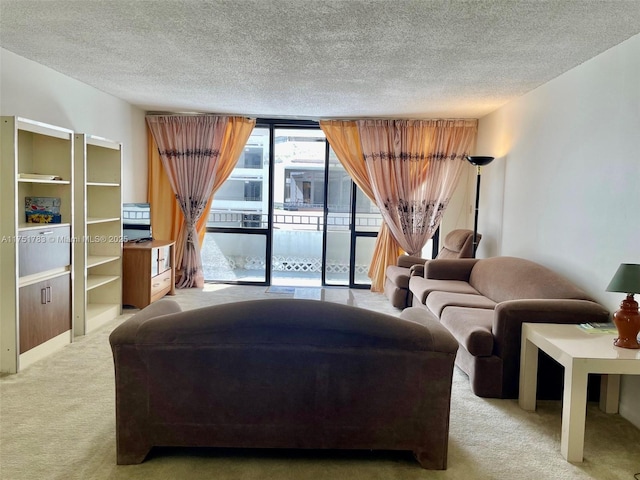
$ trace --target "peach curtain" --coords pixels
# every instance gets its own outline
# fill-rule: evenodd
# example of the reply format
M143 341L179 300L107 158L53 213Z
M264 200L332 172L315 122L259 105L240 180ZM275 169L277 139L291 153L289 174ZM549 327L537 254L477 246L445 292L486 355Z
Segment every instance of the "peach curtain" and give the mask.
M476 140L477 120L361 120L357 121L322 121L321 126L338 157L359 187L380 209L384 222L377 239L369 272L372 283L371 291L383 291L386 266L394 263L401 250L413 255L419 255L424 245L436 231L456 185L464 164L464 158L469 152Z
M154 238L176 240L184 223L184 217L179 207L161 161L157 145L150 130L147 125L148 143L148 186L147 197L153 207L151 211L153 230ZM243 149L255 125L255 119L240 117L230 117L222 145L220 156L221 166L214 184L212 194L206 207L205 212L209 211L216 192L232 172ZM206 229L208 215L202 215L196 224L198 235L199 245L202 246ZM181 266L184 249L176 244L176 264ZM181 269L177 270L177 280L181 279Z
M327 120L320 120L320 125L338 158L355 183L372 202L376 203L375 197L371 183L364 160L358 128L355 121ZM394 263L401 252L401 248L390 233L386 223L383 223L374 248L374 252L368 273L369 278L372 278L372 291L382 291L376 278L381 278L383 287L386 265Z
M436 231L456 185L475 137L477 121L473 120L362 120L357 122L366 167L374 192L376 202L386 223L402 249L410 255L419 256L423 247Z
M204 236L208 214L214 193L230 175L255 124L255 120L239 117L199 116L147 116L147 124L151 133L149 147L149 197L151 202L155 236L176 239L176 259L179 275L178 287L202 287L204 283L200 250Z
M147 197L149 202L152 206L151 211L151 221L153 228L153 237L158 239L175 241L178 235L179 230L184 221L183 215L180 210L162 163L157 145L147 124L148 150L148 182ZM176 245L176 258L178 265L181 261L182 257L182 249L178 249Z

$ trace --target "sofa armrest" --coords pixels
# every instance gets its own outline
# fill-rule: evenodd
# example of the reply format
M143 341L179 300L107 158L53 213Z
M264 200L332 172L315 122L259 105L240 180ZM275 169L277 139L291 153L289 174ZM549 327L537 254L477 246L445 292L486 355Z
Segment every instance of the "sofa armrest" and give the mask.
M409 268L415 265L424 265L426 259L416 256L412 256L404 254L398 257L396 265L405 268Z
M146 420L149 407L149 395L148 388L147 367L135 343L138 329L148 321L165 315L180 312L180 307L174 300L162 299L149 305L119 325L111 334L109 338L113 355L115 375L116 442L117 462L121 464L139 463L143 461L147 453L153 446L149 440L147 434L149 427Z
M455 355L459 347L458 343L454 336L450 333L448 329L442 325L430 311L420 307L410 307L403 310L400 315L400 319L421 325L429 331L431 338L433 351L453 354Z
M170 299L162 299L151 304L140 311L114 329L109 338L111 346L126 344L131 344L135 343L135 337L139 327L148 320L164 315L181 312L181 308L178 303Z
M471 272L478 259L435 259L425 263L424 277L429 279L446 280L454 280L469 281Z
M544 323L577 324L589 322L609 322L609 312L601 305L593 301L570 299L522 299L502 302L496 306L492 330L494 337L494 345L497 350L496 354L504 359L502 354L511 350L516 351L519 355L521 340L522 323Z
M424 275L425 264L421 264L416 264L410 267L410 276L418 276L423 277Z
M494 349L493 354L501 358L503 366L503 377L502 394L504 398L516 398L518 394L518 381L513 379L519 379L522 323L547 323L578 324L586 322L606 322L609 318L609 312L596 302L586 300L566 299L522 299L502 302L497 305L495 309L492 331L494 338Z

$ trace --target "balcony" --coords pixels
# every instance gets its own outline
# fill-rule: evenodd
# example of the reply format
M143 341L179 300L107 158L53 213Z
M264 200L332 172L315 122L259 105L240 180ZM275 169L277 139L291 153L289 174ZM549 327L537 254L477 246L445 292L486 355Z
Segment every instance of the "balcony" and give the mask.
M323 232L326 224L322 210L297 213L278 208L273 214L273 228L272 283L295 285L320 285L322 261ZM254 235L240 232L234 233L206 233L202 251L202 256L205 279L215 281L265 282L266 276L266 235ZM327 242L327 252L326 281L331 284L347 285L349 272L350 213L330 213L326 222L327 234L331 238ZM268 215L253 211L236 211L230 212L210 211L208 225L219 227L264 230L268 229ZM356 218L356 228L362 230L379 230L382 221L379 214L359 214ZM370 283L367 275L372 249L356 260L356 283Z

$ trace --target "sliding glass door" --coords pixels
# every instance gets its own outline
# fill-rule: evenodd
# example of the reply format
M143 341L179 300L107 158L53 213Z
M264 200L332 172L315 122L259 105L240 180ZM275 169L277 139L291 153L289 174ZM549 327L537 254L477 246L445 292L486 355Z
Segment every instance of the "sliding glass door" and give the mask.
M322 286L322 270L325 194L326 139L323 132L317 127L310 128L274 128L274 162L272 168L273 177L272 220L271 285Z
M263 120L258 122L231 176L215 195L209 215L202 253L206 281L251 284L305 286L369 286L368 269L381 217L377 209L357 189L329 146L323 132L315 122L288 122Z
M346 286L350 285L351 269L351 247L352 239L351 235L353 223L352 214L352 197L354 185L344 168L337 158L333 150L329 149L328 155L326 216L324 277L326 285L335 285Z
M266 255L269 239L269 185L271 134L269 127L255 127L231 175L216 193L209 213L206 232L202 249L202 257L205 280L221 282L265 284L268 280Z

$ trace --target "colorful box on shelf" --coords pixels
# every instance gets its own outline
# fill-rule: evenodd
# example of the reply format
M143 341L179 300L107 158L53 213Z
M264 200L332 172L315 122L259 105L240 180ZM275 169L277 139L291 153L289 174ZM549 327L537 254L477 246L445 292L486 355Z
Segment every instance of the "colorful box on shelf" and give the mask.
M58 197L25 197L25 207L26 223L61 223L61 216L60 209L61 199Z

